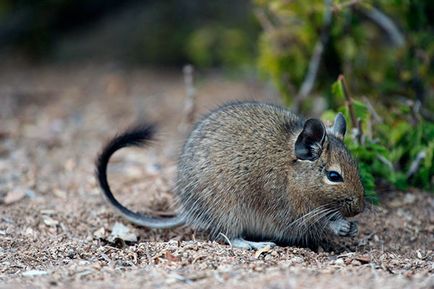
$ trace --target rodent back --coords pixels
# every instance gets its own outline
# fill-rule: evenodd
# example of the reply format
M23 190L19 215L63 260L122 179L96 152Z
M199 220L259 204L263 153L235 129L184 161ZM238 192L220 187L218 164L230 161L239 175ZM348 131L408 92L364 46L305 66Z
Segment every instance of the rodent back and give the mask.
M266 230L268 222L276 222L279 218L288 218L289 216L278 216L278 211L291 214L291 203L285 194L288 183L288 172L291 168L293 157L291 141L302 128L303 120L287 110L277 106L259 103L240 103L227 105L212 112L198 123L187 140L180 158L178 167L177 192L182 206L190 219L194 220L207 229L224 232L229 235L231 231L244 230L253 226L258 226L257 230Z

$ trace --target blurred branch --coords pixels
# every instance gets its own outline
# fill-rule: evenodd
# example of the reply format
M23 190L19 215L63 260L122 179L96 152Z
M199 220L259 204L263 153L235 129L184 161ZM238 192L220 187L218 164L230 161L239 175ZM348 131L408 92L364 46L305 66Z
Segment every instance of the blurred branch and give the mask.
M363 142L363 137L362 122L360 118L357 118L354 108L353 103L353 101L346 82L344 75L340 74L338 78L338 81L342 84L343 92L345 99L346 105L347 105L351 120L351 124L353 129L353 137L357 140L358 144L362 144Z
M408 178L409 178L415 174L418 170L421 164L422 160L426 157L426 153L425 150L423 150L419 152L416 157L412 162L408 171L406 175L407 177Z
M362 121L359 117L357 120L357 129L355 135L356 138L359 144L364 144L365 142L365 138L363 138L363 136Z
M363 99L366 106L370 114L370 117L368 118L366 136L370 139L374 138L373 137L373 131L372 127L373 123L383 123L383 120L379 115L375 109L372 104L366 96L364 96ZM372 120L373 118L373 122Z
M420 111L421 114L424 119L431 122L434 122L434 117L433 113L429 110L425 108L422 107Z
M391 161L389 160L384 156L380 154L377 154L376 156L378 160L379 160L384 164L392 171L394 170L394 167Z
M316 44L315 43L314 51L309 63L308 70L300 89L294 101L294 110L297 111L300 109L301 104L311 92L315 83L318 72L320 62L327 42L328 42L330 30L332 19L332 0L324 0L325 4L325 9L324 16L323 25L320 37Z
M366 96L362 98L363 99L365 103L368 110L372 116L376 123L383 123L383 119L380 116L375 109L372 104Z
M275 28L263 9L259 9L259 8L254 10L255 15L258 20L259 23L264 30L268 32L271 31L275 30Z
M337 3L333 4L333 12L338 12L345 8L349 7L354 6L364 1L362 0L352 0L345 2L341 3Z
M183 68L184 81L186 90L186 97L184 105L184 120L181 124L179 128L180 131L184 131L184 128L189 126L193 123L195 119L196 109L196 91L194 85L194 69L192 65L185 65Z
M382 28L385 32L386 31L394 45L397 47L401 47L405 45L405 38L396 25L393 20L377 8L374 7L370 9L360 9L359 11L372 21Z

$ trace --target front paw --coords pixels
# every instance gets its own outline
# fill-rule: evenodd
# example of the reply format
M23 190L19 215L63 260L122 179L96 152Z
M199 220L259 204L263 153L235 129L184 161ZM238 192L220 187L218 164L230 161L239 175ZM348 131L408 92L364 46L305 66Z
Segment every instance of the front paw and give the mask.
M329 227L333 233L339 236L346 237L351 237L355 236L358 232L358 226L356 222L352 222L344 219L338 219L340 220L331 221L329 225Z

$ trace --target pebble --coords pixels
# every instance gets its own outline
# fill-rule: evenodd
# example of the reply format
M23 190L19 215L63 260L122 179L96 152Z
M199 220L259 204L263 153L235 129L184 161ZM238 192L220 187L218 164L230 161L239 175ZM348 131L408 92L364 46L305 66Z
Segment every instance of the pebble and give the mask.
M22 276L27 277L32 277L48 275L48 272L47 271L39 270L30 270L25 272L24 273L23 271Z

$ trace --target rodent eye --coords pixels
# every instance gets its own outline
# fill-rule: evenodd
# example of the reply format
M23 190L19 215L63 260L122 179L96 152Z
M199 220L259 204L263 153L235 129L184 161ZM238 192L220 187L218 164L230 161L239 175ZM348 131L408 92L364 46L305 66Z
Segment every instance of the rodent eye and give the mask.
M343 182L343 178L342 177L338 172L334 171L327 171L327 176L328 180L330 180L332 182Z

